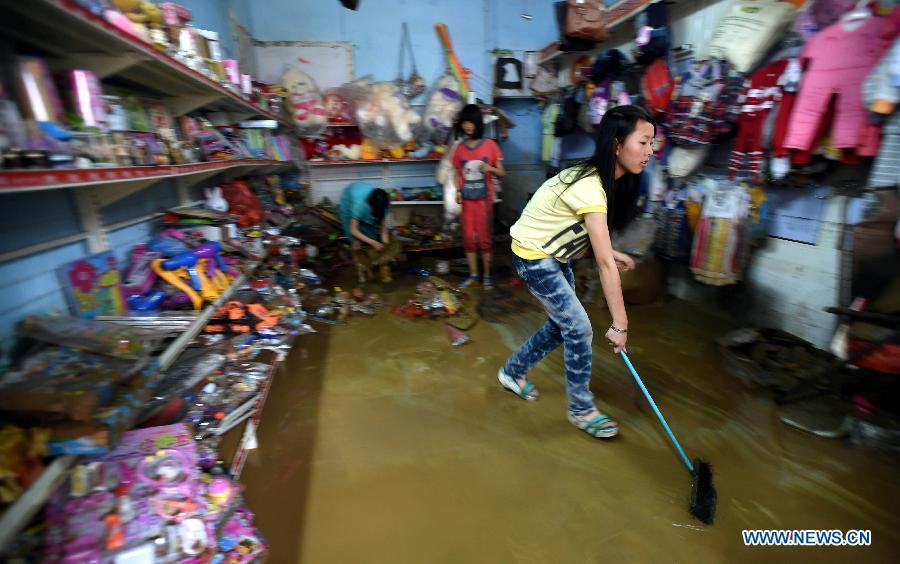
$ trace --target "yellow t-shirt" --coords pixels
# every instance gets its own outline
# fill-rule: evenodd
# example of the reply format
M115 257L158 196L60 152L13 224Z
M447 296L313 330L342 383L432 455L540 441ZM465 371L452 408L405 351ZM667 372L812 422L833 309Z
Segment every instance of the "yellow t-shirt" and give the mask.
M607 198L598 175L594 174L580 180L567 188L561 179L572 179L577 171L570 168L547 180L536 192L526 206L517 222L511 227L512 251L519 257L528 260L536 260L552 257L562 262L566 262L580 255L589 245L588 233L584 223L584 215L593 212L607 213Z

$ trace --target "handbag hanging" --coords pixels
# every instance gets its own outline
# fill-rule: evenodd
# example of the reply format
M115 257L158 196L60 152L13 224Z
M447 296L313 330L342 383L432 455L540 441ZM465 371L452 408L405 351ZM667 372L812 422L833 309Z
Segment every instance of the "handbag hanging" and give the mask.
M407 99L411 99L419 95L425 91L426 87L424 79L418 74L414 57L414 54L408 29L407 23L403 21L400 50L398 78L394 81L399 90ZM412 67L412 71L407 80L403 78L405 54L408 50Z
M600 6L599 0L567 0L566 34L573 37L599 42L606 41L609 37L606 21L606 10Z
M563 52L586 51L593 49L597 44L593 41L573 37L566 35L567 11L568 7L567 0L554 1L554 13L559 34L558 49Z

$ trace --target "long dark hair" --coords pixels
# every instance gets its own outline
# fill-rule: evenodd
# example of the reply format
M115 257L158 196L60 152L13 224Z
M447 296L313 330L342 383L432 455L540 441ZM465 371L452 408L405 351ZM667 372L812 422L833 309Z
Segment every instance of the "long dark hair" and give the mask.
M634 132L639 121L649 122L656 130L656 123L650 113L640 106L624 105L613 108L605 113L595 133L595 150L593 156L574 165L570 170L574 171L574 175L569 173L560 177L567 189L578 181L594 174L598 174L607 198L607 214L608 226L613 230L622 230L633 220L637 212L637 202L639 195L639 175L626 172L620 179L615 179L617 157L616 153L617 143L623 146L627 137Z
M466 121L473 123L475 128L471 138L474 139L482 139L484 132L484 124L482 110L475 104L467 104L460 111L456 125L456 136L463 136L462 123Z
M389 197L386 191L380 188L377 188L371 192L367 199L371 211L376 224L377 226L384 219L389 203Z

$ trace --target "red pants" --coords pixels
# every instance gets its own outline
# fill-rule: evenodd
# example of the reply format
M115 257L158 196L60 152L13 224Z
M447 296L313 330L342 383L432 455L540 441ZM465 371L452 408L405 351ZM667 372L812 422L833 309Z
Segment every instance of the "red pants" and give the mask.
M484 254L492 254L492 201L487 198L475 200L462 200L461 223L464 249L468 253L479 251Z

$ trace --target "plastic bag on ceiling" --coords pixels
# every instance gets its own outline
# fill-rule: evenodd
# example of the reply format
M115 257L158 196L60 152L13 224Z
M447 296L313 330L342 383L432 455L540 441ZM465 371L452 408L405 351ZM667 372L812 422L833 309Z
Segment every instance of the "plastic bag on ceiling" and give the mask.
M417 136L421 143L431 142L437 145L446 145L450 142L451 134L456 118L464 103L456 78L448 72L439 78L433 85L427 97L423 118Z
M327 125L327 116L322 95L313 79L307 74L292 66L288 66L282 76L282 84L286 91L287 103L288 110L292 120L297 127L300 135L312 137L319 135L324 131Z
M421 122L421 116L411 107L407 98L401 94L394 82L377 82L366 85L355 105L355 116L357 124L364 136L382 147L387 147L403 145L414 141L414 132Z

